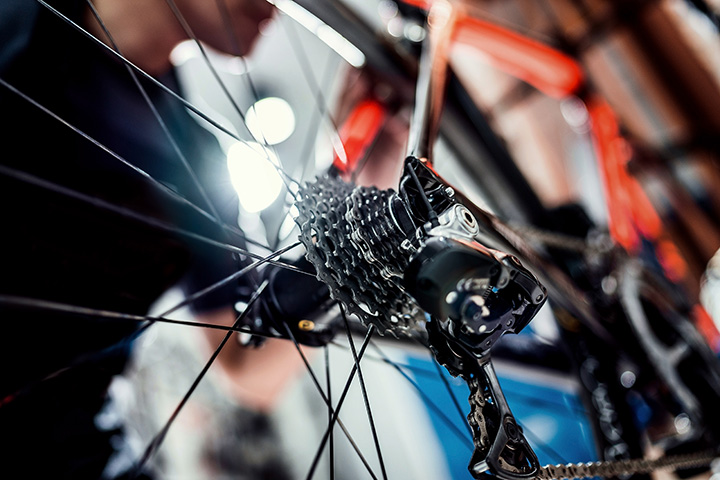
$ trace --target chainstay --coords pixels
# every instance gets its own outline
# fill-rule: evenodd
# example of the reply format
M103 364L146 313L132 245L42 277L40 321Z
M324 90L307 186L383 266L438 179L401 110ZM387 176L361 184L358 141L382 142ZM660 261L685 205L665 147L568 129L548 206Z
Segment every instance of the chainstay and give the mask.
M573 252L585 252L599 250L598 246L592 244L585 239L558 232L548 230L525 224L521 224L513 222L502 222L503 227L512 231L514 234L526 239L537 242L547 247L551 247Z
M539 475L535 478L539 480L556 480L597 477L616 477L624 475L643 474L649 473L659 470L670 470L704 467L709 466L718 456L720 452L716 450L684 454L670 455L652 459L639 459L604 461L585 463L549 465L541 467Z

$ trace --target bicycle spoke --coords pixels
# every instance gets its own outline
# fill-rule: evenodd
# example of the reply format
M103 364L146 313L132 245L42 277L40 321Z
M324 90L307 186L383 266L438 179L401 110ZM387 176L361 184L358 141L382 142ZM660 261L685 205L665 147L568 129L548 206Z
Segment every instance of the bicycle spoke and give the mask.
M79 135L95 145L148 181L156 188L160 191L194 210L204 217L216 224L221 228L242 237L244 241L267 250L271 250L270 247L246 237L244 233L237 228L226 224L211 214L187 199L166 185L154 178L145 171L134 165L112 150L94 138L70 123L22 92L12 85L0 77L0 85L1 85L64 125Z
M111 55L115 57L127 66L131 68L163 91L181 103L192 112L221 132L238 141L243 141L236 133L223 126L155 78L114 50L64 14L43 0L35 0L42 6L76 30L88 38ZM299 185L299 182L289 177L286 172L279 168L267 157L275 169L276 168L282 177L286 177L294 183ZM293 190L289 189L291 195L295 196ZM187 23L179 18L178 18L181 23ZM244 123L244 115L240 113ZM200 46L202 53L205 50ZM167 0L169 4L173 0ZM339 147L335 145L336 149Z
M325 403L330 406L329 400L321 386L317 377L299 343L289 327L288 327L287 323L283 322L283 326L285 330L285 332L293 343L301 358L309 374L316 389L322 398Z
M142 84L141 84L137 75L128 65L123 65L131 77L138 90L154 116L190 178L195 187L210 211L220 225L223 223L220 216L213 203L208 196L206 190L201 184L195 172L190 165L186 157L180 148L177 142L171 133L166 123L162 117ZM110 32L100 16L91 0L85 1L94 17L109 40L112 47L118 54L123 55Z
M374 151L379 139L384 133L387 126L388 121L386 119L381 126L380 129L370 145L368 147L363 156L359 159L352 172L350 180L354 183L358 180L357 179L367 165L370 158Z
M367 416L370 424L371 431L382 473L384 480L387 480L387 474L376 429L375 423L373 417L368 396L360 362L358 358L348 320L344 309L341 304L340 309L341 313L346 329L348 341L350 347L357 372Z
M332 400L331 379L330 370L329 349L328 345L324 345L324 356L326 375L326 385L328 404L327 403L328 411L328 424L332 419L333 410L332 407ZM335 476L334 453L334 434L332 430L329 439L328 453L329 455L329 476L330 480L334 480Z
M290 45L293 49L308 87L314 95L316 106L320 113L321 117L327 116L330 126L327 130L334 150L343 163L347 163L347 157L346 152L338 131L337 123L333 118L329 111L327 101L315 76L310 65L310 62L303 48L301 48L301 42L296 32L292 23L283 23L284 29L288 36Z
M231 14L226 4L225 0L216 0L215 4L222 19L223 23L223 28L225 31L228 39L232 46L232 54L241 59L243 49L230 21ZM253 95L256 100L259 98L253 84L251 88L253 91ZM243 58L243 64L246 65L246 63Z
M373 347L381 357L387 359L387 363L391 365L412 385L428 407L432 409L444 423L448 426L450 430L456 437L462 441L463 445L469 446L473 444L472 437L468 438L447 416L440 407L437 406L414 380L405 372L399 367L389 360L385 354L379 348L375 343L371 343Z
M228 331L225 336L201 371L198 375L185 395L163 427L156 435L146 448L144 453L141 459L134 469L134 476L138 476L146 464L162 444L171 426L207 372L221 352L233 333L232 331ZM266 279L254 293L250 299L245 309L237 318L233 326L235 327L239 326L249 312L252 306L268 285L268 281Z
M245 249L211 239L190 231L176 227L152 217L144 215L126 208L117 206L105 201L82 193L20 171L0 165L0 174L12 177L16 179L84 202L101 209L111 211L122 216L136 220L148 226L190 238L212 246L255 259L262 260L266 258ZM293 265L277 261L268 262L279 267L291 270L314 277L312 273L306 272Z
M98 46L103 49L109 54L130 67L146 79L187 108L193 113L211 125L219 131L238 141L244 141L234 132L225 127L200 110L154 77L146 72L142 69L122 56L64 14L42 0L34 0L60 19L88 38Z
M277 336L255 332L247 328L221 325L195 321L173 319L156 316L130 314L121 312L97 309L34 298L6 295L0 295L0 305L3 305L44 310L59 313L67 313L93 317L104 320L132 321L146 324L130 336L106 348L81 355L75 359L69 364L46 375L42 378L28 384L8 395L4 399L0 399L0 406L16 399L30 392L38 385L55 378L78 367L96 362L108 353L111 349L123 347L131 343L146 331L148 327L155 323L160 323L199 328L220 330L232 333L245 333L268 338L278 338Z
M137 337L132 335L115 344L97 351L81 355L75 359L69 364L46 375L40 379L31 381L20 389L13 392L0 399L0 408L15 401L32 392L34 388L44 383L57 378L79 367L97 362L116 349L124 348L131 344Z
M199 50L207 66L229 102L240 118L242 123L253 138L266 147L270 146L274 151L274 147L268 144L261 129L260 130L260 139L256 138L254 133L248 128L245 116L224 82L220 77L216 69L210 60L204 47L195 34L178 8L174 0L165 0L169 7L185 32L193 41ZM286 188L291 195L295 196L296 194L287 182L289 180L299 186L299 182L291 178L283 169L278 166L271 160L270 156L266 154L265 158L276 170L282 179Z
M71 313L90 316L100 318L104 320L125 320L137 322L164 323L185 326L220 330L232 332L247 333L269 338L278 338L277 336L255 332L247 328L238 328L210 323L186 320L173 319L162 316L138 315L115 311L98 309L41 299L34 298L0 294L0 305L6 305L46 310L61 313Z
M397 367L407 370L417 375L421 375L430 378L435 379L437 375L436 372L428 370L418 366L411 365L386 358L377 357L367 352L363 358L368 361L378 362ZM342 345L336 341L331 341L329 344L344 350L349 350L349 346Z
M247 66L247 61L242 54L243 50L237 35L230 22L230 18L231 14L228 8L225 0L216 0L215 3L219 14L223 20L223 27L231 44L234 51L233 53L242 63L247 73L246 77L250 92L254 102L258 102L261 98ZM276 153L274 145L269 144L261 127L259 131L264 146L269 146L273 148L273 152ZM247 128L247 123L245 117L230 96L231 101L233 101L233 105ZM203 55L209 68L214 69L208 57L203 50ZM286 177L291 180L297 185L299 185L298 181L289 176ZM201 43L194 39L196 44L201 48ZM286 175L286 171L282 171L282 175ZM221 82L218 76L215 77Z
M186 34L195 44L198 48L204 60L204 62L211 72L215 80L222 90L223 94L241 119L244 126L247 126L245 117L235 99L229 91L226 84L220 77L217 71L209 58L205 49L184 17L177 6L174 0L165 0L172 12L175 18L179 23ZM252 134L248 128L248 133Z
M320 458L333 427L338 418L339 412L343 404L356 373L357 367L354 365L349 375L337 404L329 425L324 434L311 464L306 480L312 479ZM371 339L375 329L374 325L371 325L368 330L358 355L358 361L361 360Z
M315 146L316 138L312 135L307 135L304 144L300 150L302 153L300 159L307 159L303 164L301 168L301 172L298 178L301 182L306 177L308 166L312 163L310 159ZM334 79L333 75L329 74L332 63L332 54L328 52L323 78L327 79L324 85L320 86L318 91L313 96L313 98L317 98L318 92L327 91L331 87L327 84ZM309 121L310 128L309 132L315 132L323 118L322 108L316 108L312 110L311 117Z
M328 425L332 422L334 412L329 395L329 383L328 386L328 395L325 394L314 371L311 366L306 356L302 350L298 341L286 323L282 323L286 333L293 343L301 358L312 380L315 387L322 399L328 407L330 418ZM336 421L363 464L373 479L378 480L372 469L346 427L339 417L340 416L336 416ZM332 439L332 428L328 427ZM327 371L325 375L330 375Z
M213 284L203 289L188 296L182 301L160 315L162 317L174 312L181 308L191 304L204 296L213 292L237 280L252 271L302 244L297 242L282 249L278 250L272 254L248 265L240 270Z
M221 132L238 141L244 141L234 132L225 127L216 121L166 86L155 78L114 50L64 14L47 3L43 0L35 0L42 6L69 25L102 48L107 52L141 75L174 99L178 101L192 112ZM293 179L288 177L286 172L285 172L272 162L269 156L265 155L266 158L279 173L291 195L295 196L296 194L287 184L284 177L299 185L299 183ZM243 124L245 124L243 115Z

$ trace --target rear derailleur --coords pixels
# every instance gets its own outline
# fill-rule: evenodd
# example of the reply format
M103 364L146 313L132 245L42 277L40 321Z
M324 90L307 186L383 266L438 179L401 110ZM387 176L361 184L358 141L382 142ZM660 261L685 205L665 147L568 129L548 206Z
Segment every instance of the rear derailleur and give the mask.
M471 413L467 417L473 433L474 450L469 469L475 479L493 475L504 480L534 479L540 470L537 458L507 405L493 368L490 351L504 333L519 333L530 321L547 299L545 288L514 256L485 247L476 240L486 232L468 208L456 198L455 192L421 159L407 158L398 191L356 186L333 175L326 175L301 188L296 206L299 213L296 219L307 258L330 297L367 326L373 325L383 334L417 339L429 346L438 361L454 376L460 376L469 384ZM325 321L314 321L308 331L294 327L302 342L314 345L326 343L339 327L337 319L325 314ZM279 314L291 317L294 307L283 306L283 292L292 291L278 288L263 308L268 323ZM326 303L320 294L315 302Z
M450 197L444 202L430 201L447 206L434 222L432 216L421 228L425 234L421 239L421 247L413 255L404 273L404 284L407 291L433 319L427 323L428 343L438 361L454 376L461 376L469 385L471 411L468 416L475 448L468 468L475 479L491 475L508 480L535 478L540 471L537 458L514 418L502 392L491 361L490 350L504 333L519 333L530 321L547 299L546 291L533 275L513 256L486 247L477 242L481 226L467 208ZM414 166L425 190L438 194L442 190L432 187L443 182L419 161ZM445 187L442 191L446 196L453 193Z

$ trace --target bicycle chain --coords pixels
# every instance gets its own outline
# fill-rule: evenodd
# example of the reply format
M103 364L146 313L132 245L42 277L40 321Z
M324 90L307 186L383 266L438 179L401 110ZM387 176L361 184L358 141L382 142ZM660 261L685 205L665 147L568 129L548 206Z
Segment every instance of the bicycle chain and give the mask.
M575 479L595 477L615 477L638 474L645 474L660 470L670 469L672 470L705 467L709 466L719 455L719 451L707 451L688 454L671 455L652 459L632 459L603 461L584 463L549 465L541 468L541 472L536 478L540 480L554 480Z
M356 315L365 325L374 324L382 334L413 336L425 318L424 314L414 301L393 279L402 274L410 253L402 250L399 246L407 237L392 221L388 212L389 198L395 193L391 190L381 191L374 187L358 187L339 178L326 175L304 185L299 192L300 200L295 203L299 213L295 220L300 228L300 240L306 248L306 258L315 266L317 279L328 285L332 298L341 303L349 313Z

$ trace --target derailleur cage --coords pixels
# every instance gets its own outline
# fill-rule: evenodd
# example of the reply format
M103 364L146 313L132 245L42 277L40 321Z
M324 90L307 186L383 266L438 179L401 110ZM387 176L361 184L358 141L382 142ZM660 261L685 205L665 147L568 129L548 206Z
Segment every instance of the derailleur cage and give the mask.
M469 467L474 478L483 478L491 474L503 480L525 480L536 477L540 471L538 460L510 411L494 371L490 356L491 349L504 333L519 333L530 321L547 299L547 292L532 273L514 256L485 247L476 241L480 233L480 225L468 209L453 198L452 191L425 163L416 159L407 159L406 166L414 181L401 182L400 190L407 206L415 206L411 216L424 221L419 249L413 254L404 272L403 287L432 319L426 326L429 344L437 359L452 375L464 378L469 385L471 411L468 417L475 448ZM428 213L419 217L418 212L423 205Z

